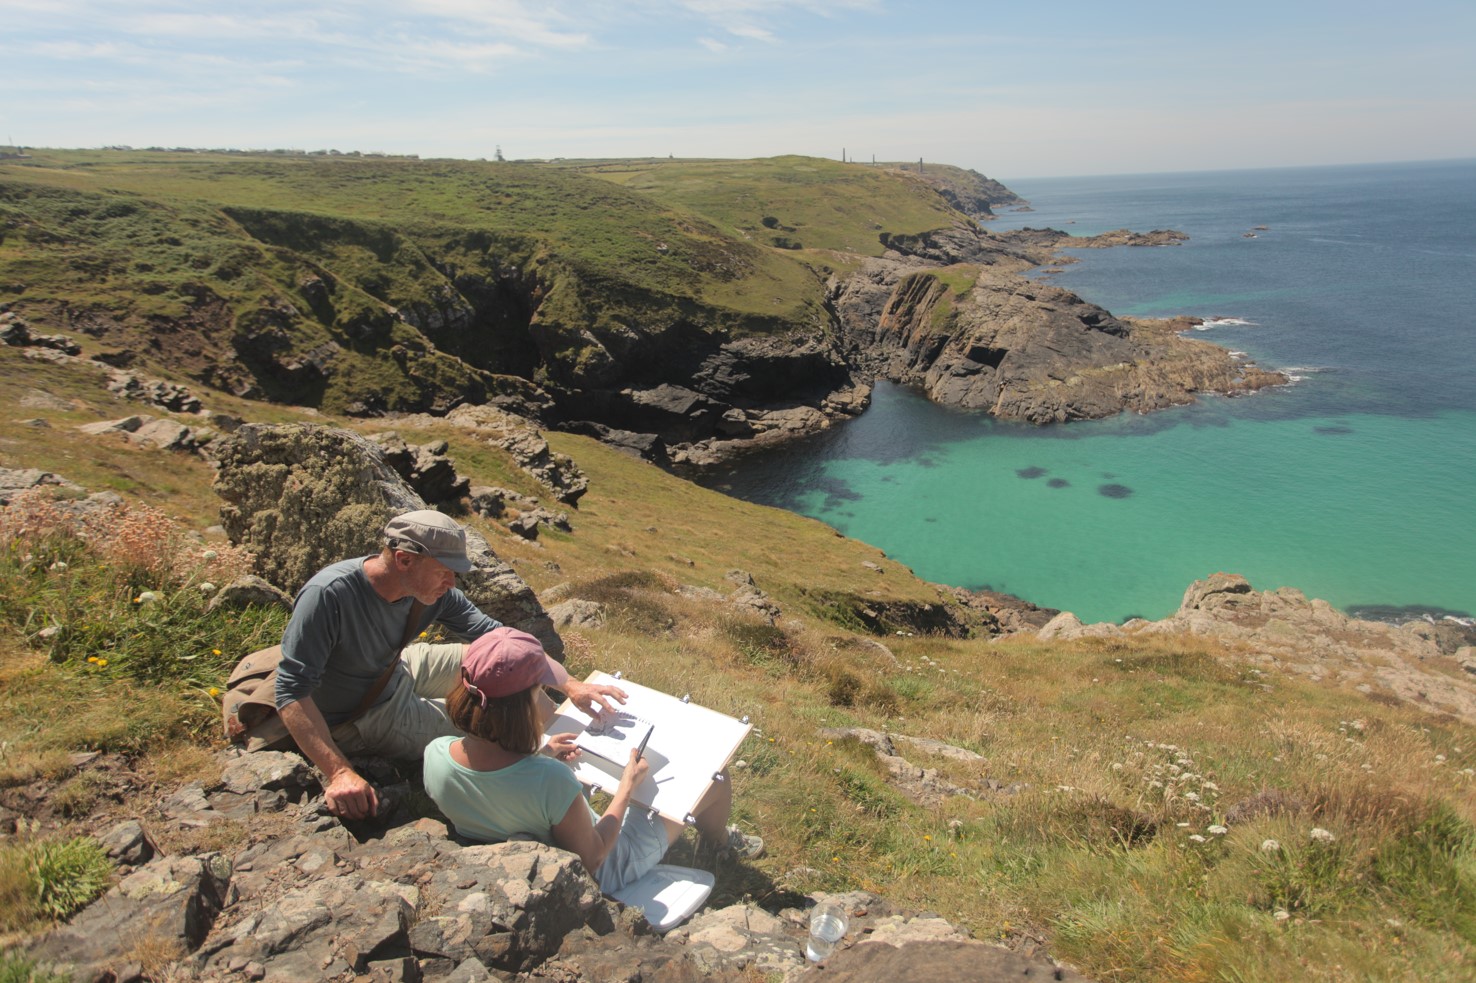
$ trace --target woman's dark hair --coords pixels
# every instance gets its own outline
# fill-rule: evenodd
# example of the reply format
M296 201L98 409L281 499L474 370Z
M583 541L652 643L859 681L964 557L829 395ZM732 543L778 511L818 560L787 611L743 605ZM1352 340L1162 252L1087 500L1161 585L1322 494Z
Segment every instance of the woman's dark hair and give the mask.
M483 708L479 698L458 682L447 698L446 707L451 723L466 734L495 742L505 750L517 753L530 754L538 751L542 732L538 724L537 695L539 687L535 685L509 696L489 699Z

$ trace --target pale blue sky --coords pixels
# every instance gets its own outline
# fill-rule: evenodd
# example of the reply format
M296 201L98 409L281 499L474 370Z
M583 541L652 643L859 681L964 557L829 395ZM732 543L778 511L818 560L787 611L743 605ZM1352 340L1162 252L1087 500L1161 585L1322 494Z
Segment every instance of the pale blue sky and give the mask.
M747 157L785 154L950 162L1001 178L1476 157L1476 4L1470 0L1203 2L899 2L895 0L546 0L0 0L0 139L31 146L94 147L108 144L361 150L453 157L491 157L498 145L509 158L618 156Z

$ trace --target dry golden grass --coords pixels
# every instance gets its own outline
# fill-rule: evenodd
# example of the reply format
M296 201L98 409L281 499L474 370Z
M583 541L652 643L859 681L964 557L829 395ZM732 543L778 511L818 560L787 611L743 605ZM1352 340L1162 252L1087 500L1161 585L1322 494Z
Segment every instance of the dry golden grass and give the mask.
M564 633L568 665L579 676L601 668L753 721L734 774L737 822L764 835L769 854L757 863L722 868L714 902L792 903L794 891L866 889L955 920L981 937L1031 947L1039 941L1098 980L1468 979L1476 952L1476 731L1447 718L1249 663L1256 653L1197 638L1158 636L1068 643L864 635L822 614L813 592L939 604L939 591L886 561L882 577L862 565L878 552L807 519L726 499L583 438L550 434L554 449L573 455L591 478L591 489L571 515L575 531L525 543L494 522L468 518L535 589L606 604L606 625ZM209 771L208 743L172 727L197 697L64 671L0 639L0 779L68 775L67 752L100 744L127 750L143 783L164 785ZM818 735L833 726L860 726L943 741L983 754L983 762L961 762L898 746L905 758L979 794L923 807L898 792L868 747ZM411 440L448 439L460 470L476 481L548 497L504 455L448 427L401 433ZM727 604L730 570L745 569L784 612L774 627ZM214 849L271 829L254 824L167 843L170 850ZM986 779L1016 786L1013 793L986 791Z

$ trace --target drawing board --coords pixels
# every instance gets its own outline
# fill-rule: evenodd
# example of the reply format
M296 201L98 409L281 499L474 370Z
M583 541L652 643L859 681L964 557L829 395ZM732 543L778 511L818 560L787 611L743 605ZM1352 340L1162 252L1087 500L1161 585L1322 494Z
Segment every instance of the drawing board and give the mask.
M751 729L748 723L680 698L599 671L589 674L585 682L617 685L629 695L626 704L620 706L621 720L612 728L607 721L606 733L634 734L637 741L649 724L650 732L643 755L651 766L645 781L633 791L632 801L640 807L653 808L663 817L684 823L715 778L727 764ZM581 782L612 792L617 788L630 752L626 749L618 762L586 750L571 766ZM586 734L594 720L566 699L557 709L544 735L563 733Z

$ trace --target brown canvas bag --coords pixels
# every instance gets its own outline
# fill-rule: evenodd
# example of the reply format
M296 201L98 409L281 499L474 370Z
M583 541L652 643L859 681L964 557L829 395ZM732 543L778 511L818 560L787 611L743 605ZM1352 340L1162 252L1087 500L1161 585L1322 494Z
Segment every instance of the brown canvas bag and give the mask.
M249 654L238 663L228 678L222 705L223 726L226 737L234 743L244 745L247 751L291 749L296 745L279 715L275 703L276 674L282 657L281 645L276 645ZM353 722L371 707L386 687L400 661L402 651L416 635L416 627L426 606L417 599L411 605L401 643L380 676L345 723Z

